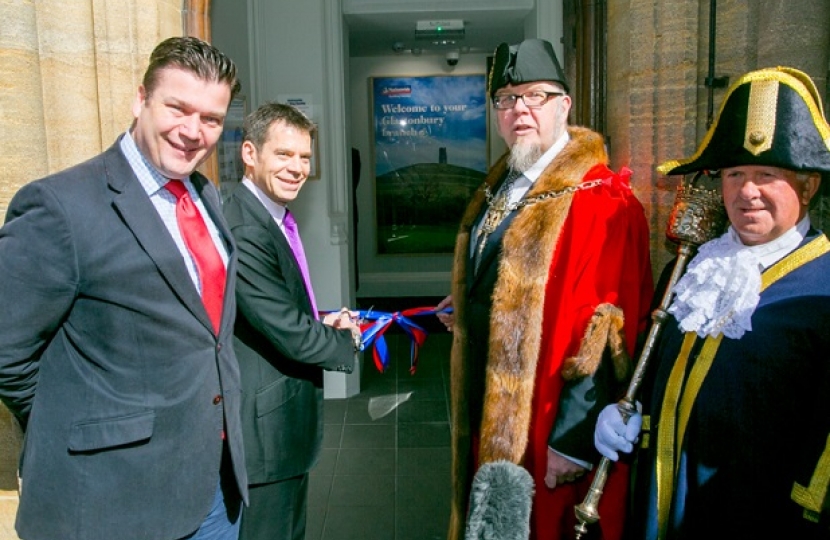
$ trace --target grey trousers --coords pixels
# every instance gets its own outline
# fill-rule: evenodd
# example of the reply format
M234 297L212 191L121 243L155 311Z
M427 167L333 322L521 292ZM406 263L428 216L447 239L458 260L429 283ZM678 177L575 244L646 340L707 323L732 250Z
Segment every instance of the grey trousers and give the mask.
M249 497L250 505L243 510L239 540L304 540L306 529L306 512L308 488L308 474L276 482L249 486Z

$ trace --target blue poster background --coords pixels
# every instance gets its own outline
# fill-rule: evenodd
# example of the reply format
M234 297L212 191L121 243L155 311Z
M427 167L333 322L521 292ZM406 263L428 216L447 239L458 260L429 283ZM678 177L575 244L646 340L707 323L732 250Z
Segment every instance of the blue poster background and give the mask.
M377 247L380 254L451 253L460 217L472 193L480 186L487 171L487 103L485 75L402 77L380 77L372 79L375 195L378 237Z

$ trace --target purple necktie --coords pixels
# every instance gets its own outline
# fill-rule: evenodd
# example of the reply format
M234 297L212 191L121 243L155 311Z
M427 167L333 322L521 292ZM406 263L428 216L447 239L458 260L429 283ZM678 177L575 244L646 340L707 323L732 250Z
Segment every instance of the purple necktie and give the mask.
M297 224L292 214L287 209L283 220L283 224L288 241L302 274L307 292L311 303L314 317L318 319L318 313L313 291L310 280L308 267L303 247L298 231Z

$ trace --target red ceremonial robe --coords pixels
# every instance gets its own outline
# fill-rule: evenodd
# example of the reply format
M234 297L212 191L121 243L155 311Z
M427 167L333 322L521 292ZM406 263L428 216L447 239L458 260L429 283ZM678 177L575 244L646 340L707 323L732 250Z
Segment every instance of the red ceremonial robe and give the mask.
M608 340L608 324L601 324L609 309L622 316L622 346L631 357L638 332L645 330L652 292L648 229L642 207L630 190L627 177L610 172L601 136L584 128L570 127L570 141L537 180L525 198L573 187L600 178L602 185L550 198L519 209L503 236L498 276L493 290L482 425L470 426L468 400L480 399L464 380L482 359L467 357L468 340L476 338L467 334L465 294L467 285L470 233L485 200L478 192L463 217L455 252L453 291L456 316L452 357L452 397L453 495L449 540L462 539L472 476L479 464L504 459L524 466L533 476L535 487L531 525L531 539L556 540L573 537L574 507L582 501L591 481L591 474L550 491L545 485L548 439L555 423L565 380L591 376L598 367ZM612 468L599 509L603 539L615 540L621 537L627 497L628 469L618 462ZM504 176L504 157L492 170L486 181L491 186ZM593 422L579 435L592 447ZM480 439L477 463L473 463L472 441ZM631 365L615 369L624 379Z

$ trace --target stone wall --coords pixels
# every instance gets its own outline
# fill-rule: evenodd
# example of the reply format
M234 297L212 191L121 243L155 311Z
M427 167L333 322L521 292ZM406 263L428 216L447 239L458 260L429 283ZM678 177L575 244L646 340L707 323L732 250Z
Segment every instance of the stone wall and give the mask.
M182 0L170 0L102 2L91 0L56 0L51 2L0 1L3 29L0 33L0 149L0 216L4 216L9 200L23 184L83 161L112 144L116 137L131 124L130 107L151 51L161 38L182 34Z
M0 217L3 221L10 200L21 186L44 175L61 170L96 155L114 142L118 135L128 128L132 119L130 108L151 51L162 38L182 34L182 0L121 0L117 2L103 2L96 0L56 0L45 2L0 0L1 27L0 36ZM19 426L6 407L0 405L0 540L17 539L12 531L16 506L17 470L22 437Z
M633 187L645 207L651 229L651 251L655 277L675 253L677 247L665 240L665 229L679 178L658 176L654 168L665 160L691 156L705 134L709 112L709 89L704 85L709 69L709 0L608 0L608 119L611 159L615 168L626 164L634 170ZM828 53L830 45L830 3L825 0L721 0L717 2L714 77L729 77L730 81L753 69L778 65L797 67L811 75L823 96L827 94ZM715 88L712 94L713 110L717 113L726 88ZM814 218L819 225L830 224L819 211Z

